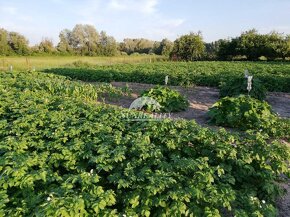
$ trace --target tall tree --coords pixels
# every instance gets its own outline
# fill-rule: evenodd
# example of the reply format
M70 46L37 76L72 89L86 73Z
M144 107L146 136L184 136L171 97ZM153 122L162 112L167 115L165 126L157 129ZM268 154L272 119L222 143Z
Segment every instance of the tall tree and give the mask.
M131 54L135 52L140 53L144 53L148 54L152 52L153 52L155 46L155 42L147 39L142 38L140 39L130 39L126 38L128 39L124 39L122 43L120 43L120 51L126 52L127 54Z
M202 59L203 56L205 52L205 47L201 33L200 32L196 34L194 33L189 33L191 34L181 36L181 37L174 41L174 46L172 51L171 53L171 57L176 56L180 59L188 61L198 60Z
M62 54L71 54L73 53L72 40L72 31L67 29L65 29L60 32L59 37L60 40L57 46L57 50Z
M166 56L170 56L171 51L172 52L174 45L175 44L171 41L165 38L166 39L163 39L160 43L160 55Z
M143 53L149 54L151 51L152 53L152 51L154 47L154 41L153 41L146 39L142 38L138 40L137 39L136 51L134 52Z
M27 39L22 35L16 32L10 32L9 35L8 39L8 43L11 48L16 54L21 55L25 55L29 54L30 49L29 48L29 43Z
M72 31L71 36L72 43L71 41L71 43L74 49L78 54L83 55L93 55L97 53L97 46L99 39L99 34L95 28L95 27L91 25L87 25L77 24Z
M100 55L109 56L113 56L117 54L117 50L118 46L116 41L112 36L108 36L105 31L101 31L98 45L98 51Z
M226 40L223 40L222 39L209 43L205 43L206 55L206 59L209 60L214 60L218 59L218 53L221 48L221 47Z
M224 39L219 40L219 47L217 53L217 59L222 60L232 60L234 56L236 56L238 54L237 51L238 42L239 42L238 38L235 38L230 40Z
M54 51L55 53L55 48L51 39L45 38L40 42L40 44L38 46L38 51L39 53L52 54Z
M287 44L287 52L286 57L290 57L290 35L287 35L285 39Z
M6 29L1 28L0 31L0 56L2 55L4 55L2 56L11 54L12 51L8 43L9 35L8 31L4 30Z
M272 59L276 58L280 58L285 59L287 56L289 47L288 42L287 36L284 36L284 35L277 32L272 32L267 35L267 44L269 48L272 52L271 53L271 57Z
M125 52L128 54L131 54L135 52L136 48L136 40L127 38L122 41L124 42L121 42L119 48L120 46L120 51Z

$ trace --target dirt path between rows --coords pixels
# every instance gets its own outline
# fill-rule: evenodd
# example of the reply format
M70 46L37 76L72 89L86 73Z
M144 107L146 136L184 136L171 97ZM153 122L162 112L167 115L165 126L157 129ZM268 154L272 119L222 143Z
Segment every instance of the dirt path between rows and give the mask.
M190 120L193 119L198 123L206 126L208 119L206 114L208 110L219 98L219 92L217 88L202 87L198 87L200 86L184 88L186 87L180 87L173 86L170 88L177 90L188 99L190 103L190 107L185 111L172 114L171 118L182 118ZM155 86L150 84L131 83L119 82L112 82L111 84L116 87L129 87L132 91L130 96L119 97L118 99L105 99L105 103L111 104L125 108L129 108L131 103L144 91ZM273 93L268 93L266 101L271 105L274 111L284 118L290 118L290 94L286 93L275 93L271 92ZM288 192L285 196L277 201L277 205L279 212L279 217L290 217L290 182L282 184L280 185Z
M219 98L219 92L217 88L201 87L198 86L194 87L182 87L172 86L172 88L177 90L188 99L190 103L190 107L185 111L172 114L172 118L176 118L193 119L200 124L204 125L207 122L207 118L206 114L208 110ZM127 97L123 97L116 99L112 100L108 100L107 103L120 106L125 108L129 108L130 104L144 91L155 86L150 84L130 83L120 82L112 82L111 84L116 87L126 87L126 84L132 91L131 96ZM274 111L278 113L281 117L286 118L290 118L290 94L284 93L268 93L267 99L266 99L273 108Z

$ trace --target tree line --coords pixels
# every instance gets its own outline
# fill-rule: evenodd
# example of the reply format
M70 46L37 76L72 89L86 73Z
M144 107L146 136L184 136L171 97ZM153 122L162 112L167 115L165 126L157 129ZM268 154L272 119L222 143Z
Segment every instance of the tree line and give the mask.
M253 29L242 33L239 37L228 39L223 39L210 43L204 43L201 32L196 33L192 33L182 36L174 41L174 47L170 54L172 59L191 61L198 60L248 60L252 61L263 60L283 60L290 59L290 35L285 35L274 31L267 34L259 34L257 30Z
M22 34L15 32L10 32L0 27L0 56L21 55L70 55L93 56L107 56L128 55L153 54L167 56L174 60L183 60L187 61L204 60L271 60L280 59L284 60L290 57L290 35L286 35L276 32L271 32L267 34L260 34L255 29L244 32L239 36L231 39L221 39L211 43L205 43L201 32L187 34L178 38L173 42L167 39L160 41L154 41L142 38L138 39L125 38L122 42L118 43L114 37L107 35L105 31L98 32L94 26L90 25L77 24L72 30L66 29L62 30L59 35L59 42L55 47L51 39L45 38L38 44L30 47L28 41Z
M59 42L55 47L51 39L45 38L38 44L29 47L29 42L22 34L15 32L10 32L0 27L0 56L21 55L70 55L93 56L106 56L127 55L150 54L169 56L173 46L173 42L165 39L160 42L150 40L142 38L140 39L124 39L123 42L119 43L111 36L107 35L105 31L98 32L93 25L89 25L77 24L72 30L66 29L62 30L59 35Z

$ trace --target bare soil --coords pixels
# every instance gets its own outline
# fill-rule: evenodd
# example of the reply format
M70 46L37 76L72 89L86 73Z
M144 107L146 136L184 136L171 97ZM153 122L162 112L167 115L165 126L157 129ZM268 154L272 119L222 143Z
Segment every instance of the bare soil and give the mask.
M180 112L172 114L172 118L176 118L193 119L198 123L203 125L206 124L208 118L206 114L208 110L219 98L219 92L217 88L202 87L198 86L193 87L189 87L171 86L171 88L177 90L184 96L189 100L190 104L189 108L185 111ZM126 87L126 84L132 91L131 96L126 96L116 99L110 99L106 100L107 103L123 107L128 109L130 105L143 91L156 86L149 84L131 83L119 82L112 82L111 84L116 87ZM267 99L266 99L273 108L274 111L278 113L281 117L286 118L290 118L290 94L286 93L281 93L275 92L273 93L268 93Z
M172 114L171 118L181 118L190 120L194 119L198 123L202 125L207 125L208 118L206 114L208 110L219 98L219 92L217 88L201 87L200 86L188 87L171 86L171 88L178 91L189 100L190 104L189 108L185 111ZM111 84L116 87L129 87L133 92L128 96L120 97L116 99L105 99L105 103L111 104L125 108L129 108L131 103L138 98L141 93L146 90L155 86L150 84L131 83L119 82L112 82ZM279 114L280 117L286 118L290 118L290 94L286 93L270 92L272 93L268 93L266 100L272 107L275 112ZM280 185L285 189L286 193L284 197L280 198L277 202L277 206L279 211L279 217L290 217L290 181L287 182Z
M281 187L285 189L286 193L283 197L279 198L279 200L277 202L277 207L279 212L278 215L280 217L289 217L290 215L290 181L289 179L287 183L280 184Z

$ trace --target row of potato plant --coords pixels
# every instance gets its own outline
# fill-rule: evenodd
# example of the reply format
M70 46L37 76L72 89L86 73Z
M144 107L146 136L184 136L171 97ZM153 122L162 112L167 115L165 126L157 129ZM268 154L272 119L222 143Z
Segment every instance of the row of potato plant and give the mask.
M290 157L289 149L278 141L270 140L260 133L245 135L231 134L223 130L215 131L201 127L193 121L178 120L148 121L136 122L128 121L128 117L134 118L137 112L122 109L95 102L95 96L86 91L63 93L74 85L80 85L83 89L92 88L57 77L39 73L0 73L0 216L178 216L218 216L232 214L238 216L275 216L275 200L279 188L276 182L290 175L287 161ZM47 86L51 83L57 90L53 91ZM61 81L63 86L54 85ZM34 76L35 82L31 82Z
M100 66L50 69L44 71L67 76L76 79L86 81L110 82L114 81L147 83L152 84L158 84L163 85L165 76L169 76L168 85L180 85L184 86L195 85L218 87L223 81L227 81L230 79L238 79L244 75L244 71L248 70L250 74L261 81L268 91L273 91L290 92L290 63L271 63L243 62L173 62L137 64L120 64Z

